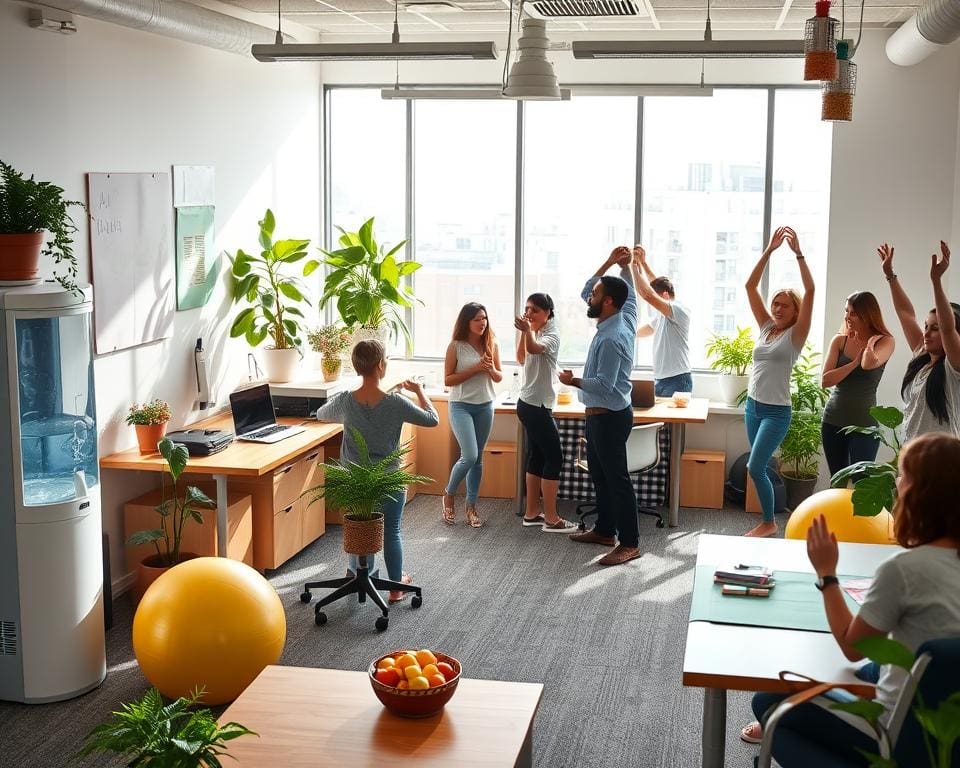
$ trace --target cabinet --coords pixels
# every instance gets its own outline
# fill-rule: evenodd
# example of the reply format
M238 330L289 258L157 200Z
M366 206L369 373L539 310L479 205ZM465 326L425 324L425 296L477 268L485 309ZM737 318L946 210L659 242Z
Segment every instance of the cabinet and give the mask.
M250 495L239 490L229 489L227 522L228 529L227 557L254 565L253 526L252 501ZM158 528L160 519L155 508L162 503L164 491L158 488L127 502L124 506L124 540L128 539L134 532ZM203 522L187 521L183 528L181 543L182 550L204 556L215 556L217 551L216 508L206 508L202 510ZM126 546L126 559L128 572L133 572L144 558L157 552L152 545ZM210 497L215 498L214 483L190 480L188 484L196 486ZM171 490L169 484L165 491L166 498L171 499ZM180 482L182 489L187 483Z
M452 466L459 454L459 449L450 427L448 413L448 404L446 400L438 400L433 402L439 417L438 427L416 429L417 437L417 468L419 473L433 478L432 482L417 486L418 492L436 495L443 494Z
M680 505L684 507L719 509L723 507L725 468L725 453L721 451L702 451L688 450L681 455L681 472Z
M515 498L517 494L517 446L516 442L496 441L489 441L485 447L483 454L483 472L479 492L480 498Z

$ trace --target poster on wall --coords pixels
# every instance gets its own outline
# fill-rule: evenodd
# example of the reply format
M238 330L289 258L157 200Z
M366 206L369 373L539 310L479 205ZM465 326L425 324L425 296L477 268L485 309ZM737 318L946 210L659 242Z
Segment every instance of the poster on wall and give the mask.
M215 205L214 190L214 166L201 166L173 165L173 203L175 208L193 206L200 206Z
M214 246L214 205L176 207L176 260L177 310L182 311L201 307L207 304L215 286L220 266L220 256L212 257Z

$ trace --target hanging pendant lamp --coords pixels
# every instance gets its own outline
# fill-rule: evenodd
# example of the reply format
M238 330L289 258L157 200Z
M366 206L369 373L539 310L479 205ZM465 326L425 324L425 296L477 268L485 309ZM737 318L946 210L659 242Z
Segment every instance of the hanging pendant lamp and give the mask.
M838 22L835 18L829 16L830 4L829 0L818 0L815 5L815 16L806 20L804 43L804 80L833 81L838 75L836 41Z
M549 41L546 35L546 21L525 17L521 21L521 34L517 44L520 55L511 67L506 87L503 92L506 97L527 100L560 100L561 93L552 63L545 57L549 46Z
M853 100L856 86L857 72L857 67L849 58L849 45L847 41L842 40L837 43L838 75L836 80L824 82L822 88L822 111L821 120L826 121L851 121L853 116Z

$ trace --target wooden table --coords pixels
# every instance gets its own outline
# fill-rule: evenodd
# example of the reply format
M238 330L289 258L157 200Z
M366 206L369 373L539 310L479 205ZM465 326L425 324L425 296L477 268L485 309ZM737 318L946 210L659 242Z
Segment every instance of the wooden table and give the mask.
M726 691L731 690L786 692L790 690L779 678L780 670L791 670L824 681L851 684L860 695L872 695L873 687L857 679L853 673L860 664L847 661L831 633L720 624L703 621L688 622L683 668L683 686L704 687L702 750L702 768L724 768L726 721ZM811 573L810 589L814 590L815 574L807 558L805 540L764 539L704 534L700 536L696 565L714 566L739 562L764 565L777 569ZM841 543L838 574L872 576L879 564L901 550L897 545Z
M375 696L365 672L293 667L268 666L220 717L220 724L235 720L259 734L229 741L228 754L240 768L316 768L320 766L433 767L452 768L531 766L532 723L542 695L542 684L462 679L452 699L438 715L419 719L402 718L389 713Z
M342 425L322 423L310 419L280 418L277 423L285 425L303 425L304 431L274 443L262 443L235 441L222 451L210 456L191 456L186 470L191 474L209 475L216 481L217 525L217 542L218 556L226 556L227 539L227 478L231 476L260 477L295 457L324 443L342 432ZM131 449L100 458L100 469L138 470L160 472L166 471L166 463L158 453L143 455L136 449ZM226 413L183 427L183 429L208 428L235 431L231 413Z
M671 398L657 398L655 405L649 408L634 408L634 424L662 422L669 425L671 432L670 459L670 479L668 521L670 527L678 526L679 510L681 457L686 424L706 424L709 410L709 400L705 398L692 398L686 408L674 407ZM524 513L526 481L525 476L525 459L527 450L525 430L518 420L517 435L517 492L516 512L519 516ZM552 413L555 419L585 419L584 405L577 401L570 404L555 405ZM516 404L498 401L494 409L497 414L516 414Z

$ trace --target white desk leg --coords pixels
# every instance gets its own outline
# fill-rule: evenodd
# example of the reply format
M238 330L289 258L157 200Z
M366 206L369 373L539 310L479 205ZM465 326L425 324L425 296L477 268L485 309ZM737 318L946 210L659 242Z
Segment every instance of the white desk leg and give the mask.
M704 688L704 697L702 733L702 768L724 768L725 754L726 710L726 689Z
M525 470L527 447L527 440L525 430L521 422L517 418L517 490L515 512L516 516L521 516L525 514L526 476Z
M668 523L669 527L677 527L679 514L681 454L685 437L685 423L671 423L670 471L670 482Z
M227 483L227 476L222 474L213 475L216 485L216 505L217 557L227 557L228 527L228 506Z

